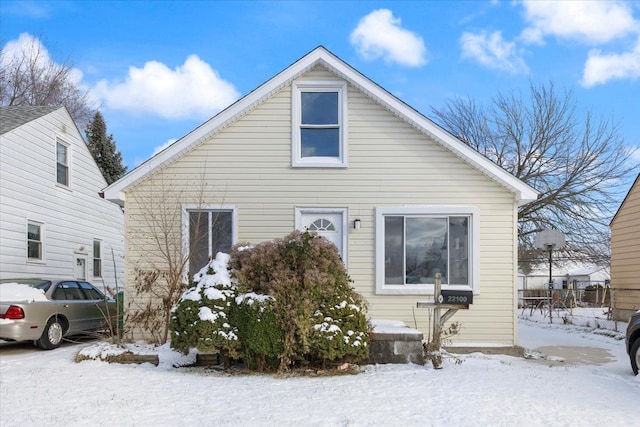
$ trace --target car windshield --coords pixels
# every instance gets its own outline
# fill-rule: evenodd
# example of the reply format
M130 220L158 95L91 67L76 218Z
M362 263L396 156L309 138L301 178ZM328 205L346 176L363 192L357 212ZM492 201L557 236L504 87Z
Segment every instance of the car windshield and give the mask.
M0 279L0 284L7 283L16 283L20 284L27 285L34 288L40 289L46 292L52 284L51 281L40 279Z

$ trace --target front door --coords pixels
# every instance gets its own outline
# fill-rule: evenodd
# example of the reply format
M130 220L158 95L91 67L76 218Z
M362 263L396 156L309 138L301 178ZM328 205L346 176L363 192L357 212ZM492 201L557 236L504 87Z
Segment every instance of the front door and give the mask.
M331 209L310 208L306 209L299 209L298 215L297 228L301 230L306 230L314 232L332 242L338 249L340 255L346 264L346 232L344 224L346 217L346 209Z
M87 260L85 256L77 256L76 254L75 261L75 266L74 271L75 275L75 279L80 280L86 280L87 276L87 265L86 267Z

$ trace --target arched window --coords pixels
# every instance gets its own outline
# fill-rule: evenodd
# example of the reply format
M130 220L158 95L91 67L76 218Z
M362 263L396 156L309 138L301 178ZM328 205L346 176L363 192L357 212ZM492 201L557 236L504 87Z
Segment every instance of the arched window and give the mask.
M322 218L319 218L311 223L308 227L309 232L310 231L336 231L336 229L334 225L330 220Z

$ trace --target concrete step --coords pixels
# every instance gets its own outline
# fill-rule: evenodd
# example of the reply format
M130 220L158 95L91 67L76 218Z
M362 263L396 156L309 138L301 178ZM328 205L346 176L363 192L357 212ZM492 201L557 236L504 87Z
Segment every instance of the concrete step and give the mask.
M420 331L409 327L401 321L387 320L381 320L377 319L371 321L373 328L370 338L370 352L369 357L366 362L368 364L385 364L389 363L400 364L412 363L417 364L424 364L423 335Z

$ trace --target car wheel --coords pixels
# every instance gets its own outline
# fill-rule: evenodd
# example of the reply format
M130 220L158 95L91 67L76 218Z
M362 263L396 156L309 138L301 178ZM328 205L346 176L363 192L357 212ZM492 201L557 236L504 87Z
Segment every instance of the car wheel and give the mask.
M54 317L49 320L41 337L36 342L39 347L45 350L50 350L59 347L62 341L64 330L62 323L55 317Z
M633 371L635 375L638 375L639 371L640 361L640 338L639 338L634 341L634 342L631 347L630 356L631 366Z

